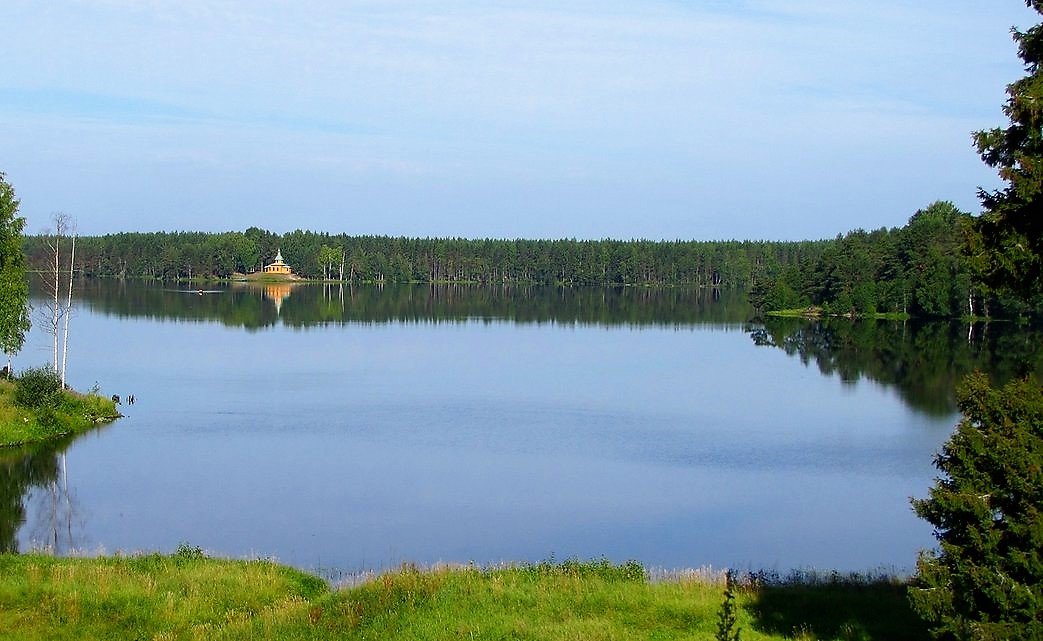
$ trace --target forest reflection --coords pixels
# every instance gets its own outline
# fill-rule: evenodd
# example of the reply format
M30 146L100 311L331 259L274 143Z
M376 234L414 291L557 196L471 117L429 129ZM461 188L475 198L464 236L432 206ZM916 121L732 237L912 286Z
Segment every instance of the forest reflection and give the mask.
M908 406L934 416L949 415L957 411L955 396L958 383L965 376L975 370L983 371L999 384L1032 372L1043 375L1043 332L1009 323L978 323L827 319L816 321L800 319L771 318L760 324L747 326L747 331L757 345L776 347L799 359L805 365L814 364L822 375L837 376L846 384L853 384L862 379L870 380L896 389Z
M986 371L998 384L1030 372L1043 373L1043 331L1002 322L969 324L956 321L905 321L771 318L755 324L749 320L754 314L744 291L734 289L622 287L501 287L457 285L421 285L353 286L337 284L235 283L201 291L162 284L98 279L84 282L78 293L92 310L108 315L189 321L211 321L256 332L281 325L305 329L334 324L504 322L508 323L648 327L706 326L734 331L747 330L756 344L780 348L806 365L813 362L823 375L836 376L849 385L863 378L895 388L910 407L937 417L955 413L955 387L972 370Z
M475 320L617 326L621 325L644 326L715 325L739 328L752 311L743 291L706 288L587 287L500 287L457 285L415 285L353 286L337 284L240 283L204 290L128 282L93 280L79 288L80 295L94 311L124 317L143 317L163 319L213 321L250 330L269 328L278 325L297 327L343 323L420 323L467 322Z

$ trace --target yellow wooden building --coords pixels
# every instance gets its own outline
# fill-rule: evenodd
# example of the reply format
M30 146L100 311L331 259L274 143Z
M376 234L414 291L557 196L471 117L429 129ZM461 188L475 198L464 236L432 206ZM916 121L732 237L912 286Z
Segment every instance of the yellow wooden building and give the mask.
M292 275L292 270L290 266L284 262L280 248L277 252L277 255L272 263L264 266L263 269L264 274L281 275Z

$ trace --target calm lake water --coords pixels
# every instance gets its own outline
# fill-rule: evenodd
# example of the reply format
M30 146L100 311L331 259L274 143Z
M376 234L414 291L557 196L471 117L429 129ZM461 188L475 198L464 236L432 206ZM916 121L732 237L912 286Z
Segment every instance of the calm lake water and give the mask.
M935 474L930 461L957 421L951 388L961 374L979 366L1006 377L1039 362L1039 336L991 328L885 323L750 323L743 295L698 291L435 288L224 287L202 295L168 286L90 282L82 286L72 324L68 372L74 387L137 397L122 420L55 449L0 452L0 545L10 548L54 547L60 552L170 551L183 541L229 557L263 556L321 572L379 569L400 563L533 561L553 557L632 559L669 569L707 565L761 568L911 569L919 548L932 546L931 528L912 514L907 499L925 494ZM49 337L35 329L15 369L49 361Z

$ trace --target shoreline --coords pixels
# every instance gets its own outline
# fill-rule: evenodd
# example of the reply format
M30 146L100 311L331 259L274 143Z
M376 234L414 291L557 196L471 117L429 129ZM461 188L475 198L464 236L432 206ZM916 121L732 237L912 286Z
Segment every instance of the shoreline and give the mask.
M28 407L18 404L15 399L15 379L0 379L0 452L10 449L40 445L79 435L109 424L122 417L112 400L104 397L93 391L85 394L71 390L61 390L53 402L37 407Z
M400 638L447 639L470 638L713 639L725 587L722 571L694 570L663 580L653 580L641 564L570 560L487 567L449 563L422 569L409 563L346 586L333 586L314 575L265 559L251 561L210 558L199 548L182 543L173 554L116 555L86 558L0 552L0 626L17 638L47 638L59 630L62 638L124 638L131 633L144 638L320 639ZM906 594L910 581L887 577L824 573L778 582L770 575L739 575L734 585L739 626L745 639L851 638L850 631L863 632L862 638L927 641L927 629L911 610Z

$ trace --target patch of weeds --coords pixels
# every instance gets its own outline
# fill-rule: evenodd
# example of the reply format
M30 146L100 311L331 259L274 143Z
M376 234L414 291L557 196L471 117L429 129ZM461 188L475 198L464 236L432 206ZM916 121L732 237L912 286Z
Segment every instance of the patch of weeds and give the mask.
M567 559L559 564L552 557L537 564L524 567L523 570L530 575L539 576L558 575L579 578L597 578L609 582L646 582L646 569L638 561L630 560L618 565L613 563L604 557L584 562L574 558Z

